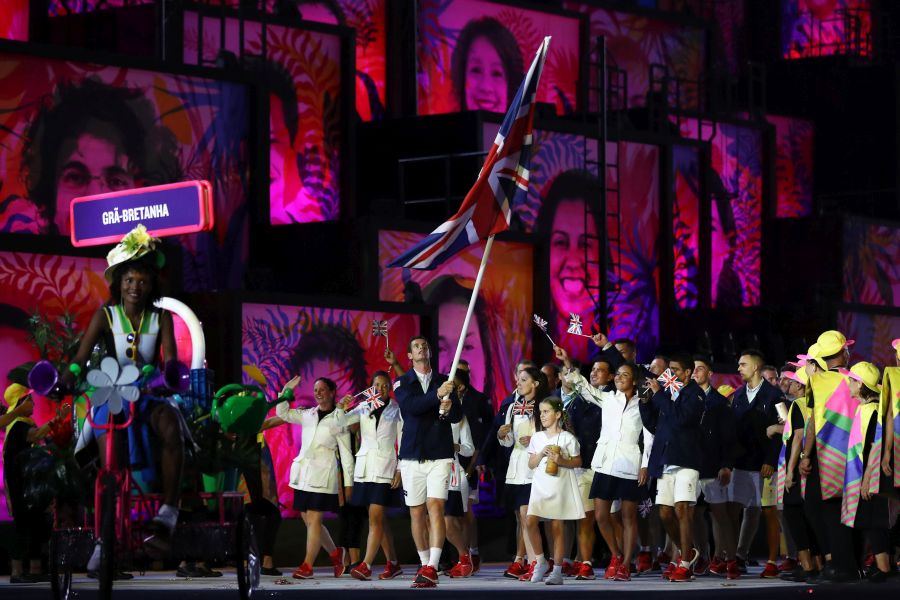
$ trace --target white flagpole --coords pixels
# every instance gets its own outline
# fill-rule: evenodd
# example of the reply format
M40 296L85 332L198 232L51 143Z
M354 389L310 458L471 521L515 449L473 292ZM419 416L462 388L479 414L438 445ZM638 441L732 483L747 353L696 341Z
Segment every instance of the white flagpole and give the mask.
M457 347L449 375L449 380L453 382L461 356L462 350L464 346L466 336L482 280L495 235L490 235L487 239L483 255L474 285ZM490 343L486 340L482 340L482 343Z

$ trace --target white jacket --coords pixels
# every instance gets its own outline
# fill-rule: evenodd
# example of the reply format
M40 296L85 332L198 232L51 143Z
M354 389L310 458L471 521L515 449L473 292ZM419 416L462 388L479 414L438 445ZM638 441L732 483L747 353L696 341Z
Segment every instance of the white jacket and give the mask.
M532 482L533 470L528 467L528 457L527 446L523 446L519 441L519 437L531 437L535 431L533 419L526 416L510 414L516 403L511 403L505 416L504 423L513 425L511 431L503 438L497 438L502 447L513 447L505 480L506 484L526 485ZM534 410L539 411L538 402L534 402Z
M347 425L358 422L360 426L360 446L356 456L354 475L354 482L391 483L397 468L397 446L402 428L399 405L392 399L377 419L369 414L368 403L362 403L347 413Z
M338 452L343 470L343 482L346 487L352 487L354 464L345 414L339 407L319 421L316 407L290 409L287 402L276 405L276 415L287 423L301 424L302 428L302 436L301 449L291 465L289 486L294 489L326 494L337 494L339 490L339 481L337 476Z
M451 467L451 475L448 487L448 491L459 491L463 497L463 506L466 507L467 499L469 490L468 481L465 475L465 471L461 466L459 459L460 456L467 457L472 457L475 450L471 430L464 415L458 423L451 423L451 428L454 444L459 444L459 450L455 455Z
M639 399L637 395L629 400L622 391L603 392L593 387L578 371L566 375L566 382L572 384L584 400L602 408L602 424L601 431L590 467L596 472L625 479L637 480L639 475L639 469L647 467L652 447L653 435L643 427L639 407ZM644 450L642 455L638 441L642 432L644 437Z

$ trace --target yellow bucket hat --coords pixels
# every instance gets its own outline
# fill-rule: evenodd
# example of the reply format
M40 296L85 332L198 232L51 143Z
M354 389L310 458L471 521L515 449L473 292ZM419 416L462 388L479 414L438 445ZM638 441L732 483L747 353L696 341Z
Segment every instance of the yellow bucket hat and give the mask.
M788 363L796 367L801 368L805 366L808 362L813 361L824 371L827 370L826 364L822 358L822 356L828 356L822 354L818 343L813 343L808 349L807 354L798 354L797 357L800 361Z
M818 338L817 343L819 348L819 352L818 356L822 358L829 357L837 354L844 349L854 344L854 340L847 340L845 336L840 332L835 330L824 331Z
M735 388L728 384L722 384L717 389L718 393L727 398L731 396L735 392Z
M796 372L792 371L783 371L782 376L804 386L808 386L809 377L805 369L799 368Z
M849 371L849 376L858 381L876 393L881 393L881 387L878 383L880 379L880 371L875 365L869 362L862 361L853 365Z
M900 359L900 338L899 338L892 341L892 346L896 351L897 357L899 361Z
M29 389L22 385L14 382L13 384L9 385L4 392L4 399L9 411L13 410L21 399L31 393Z

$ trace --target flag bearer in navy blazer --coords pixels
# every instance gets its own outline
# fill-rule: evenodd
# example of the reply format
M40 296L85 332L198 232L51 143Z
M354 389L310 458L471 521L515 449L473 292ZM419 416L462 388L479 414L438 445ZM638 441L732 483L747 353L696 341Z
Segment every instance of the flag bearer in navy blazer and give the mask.
M669 360L669 368L683 387L679 390L661 389L657 380L651 378L650 383L655 392L650 400L642 400L640 410L644 427L655 435L648 467L650 475L658 478L656 504L660 506L660 517L670 538L676 541L680 551L680 562L670 564L662 576L672 581L689 581L693 579L692 568L699 555L692 542L692 528L694 508L698 495L699 471L702 465L701 420L704 408L705 396L701 388L691 379L694 363L690 356L676 355Z
M408 355L413 367L399 378L395 392L403 421L403 430L399 450L400 468L406 505L410 508L412 533L422 565L415 577L412 587L436 587L438 579L437 570L445 537L444 504L447 498L451 464L454 456L454 448L451 423L460 421L462 412L452 384L445 376L433 371L431 367L431 349L427 338L416 336L408 344Z

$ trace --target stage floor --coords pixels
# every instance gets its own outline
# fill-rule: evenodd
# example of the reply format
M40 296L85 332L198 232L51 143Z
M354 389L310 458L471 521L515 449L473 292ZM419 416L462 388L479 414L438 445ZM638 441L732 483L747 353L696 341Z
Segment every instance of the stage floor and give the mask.
M879 597L896 597L900 591L900 577L892 578L887 584L875 585L864 582L850 586L812 586L758 578L759 568L751 568L750 573L735 582L712 576L700 577L689 583L671 583L662 580L658 573L636 578L629 582L567 580L563 586L550 586L513 581L502 576L504 565L488 564L474 577L462 579L441 578L438 589L427 590L410 590L412 570L392 581L357 581L346 575L339 579L334 578L330 569L317 567L315 579L301 581L290 578L290 570L284 569L286 577L263 577L262 587L255 597L270 599L285 598L326 598L333 600L344 598L391 598L403 594L424 594L443 596L464 597L468 600L512 593L518 596L546 597L548 593L587 597L601 592L604 598L655 598L659 597L710 598L764 598L768 600L779 598L846 598L847 594L865 595L867 599ZM234 569L224 569L222 578L190 579L176 578L173 571L153 572L137 576L133 580L114 583L114 597L132 600L167 598L182 600L198 598L239 598ZM0 582L0 598L45 599L50 596L49 584L12 585L5 576ZM96 598L96 582L81 574L76 576L74 587L78 600Z

